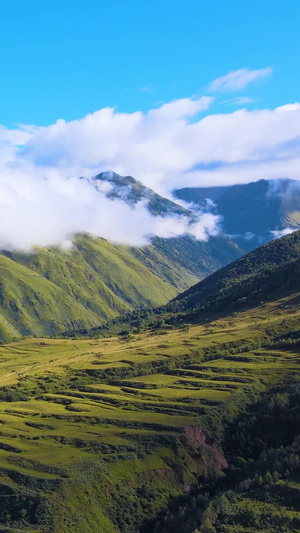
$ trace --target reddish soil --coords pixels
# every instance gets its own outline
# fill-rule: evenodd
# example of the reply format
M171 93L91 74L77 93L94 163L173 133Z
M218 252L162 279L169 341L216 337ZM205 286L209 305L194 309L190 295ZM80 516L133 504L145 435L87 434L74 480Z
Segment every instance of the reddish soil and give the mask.
M205 454L207 456L213 461L220 470L228 469L228 464L226 459L223 453L219 450L213 446L212 440L207 432L200 426L188 426L186 429L186 434L190 442L198 449L202 447Z

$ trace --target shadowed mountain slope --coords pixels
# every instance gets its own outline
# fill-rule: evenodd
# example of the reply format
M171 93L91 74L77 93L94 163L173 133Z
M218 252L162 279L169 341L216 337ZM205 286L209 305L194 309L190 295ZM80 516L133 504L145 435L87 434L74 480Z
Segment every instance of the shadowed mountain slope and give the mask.
M196 312L201 309L215 308L219 311L237 306L256 304L267 299L278 298L278 291L293 291L300 287L300 230L291 234L269 243L253 251L216 272L201 282L192 287L180 295L166 307L170 311L188 311L192 309Z
M222 225L224 233L230 235L233 240L246 250L251 250L258 246L271 240L275 235L271 232L281 231L287 228L296 229L300 227L300 185L298 181L288 179L276 180L261 180L252 183L220 187L194 188L183 188L174 192L174 197L201 206L206 205L208 198L215 203L215 212L223 217Z

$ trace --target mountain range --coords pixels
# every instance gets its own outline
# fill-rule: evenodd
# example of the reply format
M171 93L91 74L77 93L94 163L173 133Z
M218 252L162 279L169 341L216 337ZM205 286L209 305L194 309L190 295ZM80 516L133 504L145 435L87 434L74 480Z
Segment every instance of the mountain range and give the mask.
M298 180L282 179L267 180L263 179L255 182L228 186L210 187L183 188L174 191L174 197L185 201L201 208L209 203L211 210L222 217L222 231L242 248L247 251L251 250L269 241L275 237L283 235L287 229L293 230L300 227L300 188Z
M191 312L193 316L213 311L218 313L239 310L282 297L291 290L295 291L300 290L300 229L290 234L266 244L256 249L230 264L222 268L186 291L182 293L167 305L166 309L176 312L180 311Z
M56 335L68 330L96 328L117 316L142 307L163 305L222 267L242 256L250 242L252 247L258 238L268 240L272 237L270 228L280 231L292 226L296 228L300 215L300 197L297 192L292 198L290 191L296 188L296 184L290 180L271 184L262 180L254 184L219 188L199 189L183 189L175 193L186 201L192 200L200 206L209 198L214 203L213 210L223 216L223 225L226 231L206 241L199 241L187 235L170 239L154 237L149 245L141 248L113 244L103 239L84 234L75 236L72 250L65 251L59 248L35 248L31 254L3 250L0 255L0 340L4 342L30 335ZM92 179L96 188L106 186L106 195L113 199L120 198L131 205L144 201L153 216L182 216L194 221L195 212L155 193L130 176L123 177L111 172L104 172ZM239 233L246 230L259 232L250 240L240 237L228 238L227 232L236 230L242 228ZM259 205L265 204L269 206L260 218L253 215ZM247 221L253 218L254 222L249 226ZM256 197L256 208L251 206ZM186 296L181 296L181 302L185 301ZM271 189L275 191L271 197Z

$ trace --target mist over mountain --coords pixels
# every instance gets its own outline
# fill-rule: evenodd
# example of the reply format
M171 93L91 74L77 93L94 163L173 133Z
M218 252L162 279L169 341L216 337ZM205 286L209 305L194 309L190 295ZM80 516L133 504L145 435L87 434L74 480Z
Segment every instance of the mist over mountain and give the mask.
M245 185L177 190L174 194L184 201L182 205L161 196L130 176L123 176L108 170L91 178L79 178L76 183L89 191L88 203L100 210L101 233L107 231L108 239L97 238L97 228L90 232L79 231L69 235L68 246L39 246L23 250L13 246L4 247L0 256L1 268L0 307L1 337L2 341L18 338L23 335L53 335L64 331L96 327L120 314L142 307L162 305L224 266L239 258L248 250L297 228L300 222L300 189L297 181L289 180L261 181ZM41 234L47 233L47 228L37 227ZM77 225L78 220L71 215Z
M122 235L115 240L145 245L141 247L114 243L85 233L74 234L67 248L51 246L30 248L29 252L10 246L0 254L1 283L0 288L0 338L2 342L29 335L56 335L67 329L75 329L96 327L104 321L117 315L140 307L162 305L179 293L224 265L242 255L243 251L237 245L221 234L215 226L218 216L203 213L200 217L177 204L154 193L132 178L110 173L95 176L90 185L93 189L96 202L100 194L101 201L110 205L111 213L105 223L110 236L123 222ZM120 218L113 228L109 227L120 214L119 206L131 214L142 201L142 220L136 219L132 235L127 221ZM144 228L145 214L157 230L156 235L145 235L145 240L140 241L137 237Z
M222 229L225 234L246 250L251 250L275 238L283 235L300 227L300 185L298 181L289 179L262 180L255 182L219 187L206 187L184 188L174 191L174 197L202 208L207 206L208 201L212 213L221 216L222 222Z
M19 251L31 251L34 246L60 246L69 248L75 235L81 233L87 233L104 238L113 243L137 246L142 246L150 243L152 237L156 236L164 238L175 237L189 234L199 240L205 241L219 233L219 217L206 209L192 216L190 212L175 203L163 198L130 177L123 178L113 173L104 173L92 178L67 178L50 172L46 178L28 174L0 175L0 184L2 216L0 223L0 249Z
M0 131L0 191L2 216L0 222L0 248L28 252L34 246L69 246L77 233L89 233L115 243L136 246L147 245L154 235L163 238L189 234L202 241L220 232L220 219L210 206L191 220L178 208L168 216L161 217L155 207L156 200L143 192L141 202L133 202L123 184L116 195L114 185L110 195L108 179L93 179L101 171L112 169L120 175L136 177L143 185L169 199L172 190L186 187L223 186L245 183L262 178L268 180L285 176L295 179L299 178L299 129L300 105L296 103L283 105L272 109L238 109L232 112L209 113L209 109L217 97L204 95L199 98L181 98L159 104L145 112L122 113L111 107L102 108L77 120L59 120L47 126L22 125L12 128L1 126ZM229 226L228 235L245 234L250 239L252 231L246 223L242 229ZM267 71L250 72L243 70L237 73L238 79L263 74ZM258 232L257 240L252 242L250 246L258 245L265 236ZM281 231L277 224L271 224L267 231ZM247 241L243 239L243 245L248 246ZM223 230L227 232L226 221ZM235 207L230 205L229 212Z
M96 188L105 192L106 196L111 199L121 199L131 206L135 206L139 202L147 202L147 207L151 214L155 216L161 215L165 217L169 214L174 215L183 215L189 218L191 221L197 217L190 211L177 203L158 194L131 176L122 176L112 171L107 171L99 174L93 178Z

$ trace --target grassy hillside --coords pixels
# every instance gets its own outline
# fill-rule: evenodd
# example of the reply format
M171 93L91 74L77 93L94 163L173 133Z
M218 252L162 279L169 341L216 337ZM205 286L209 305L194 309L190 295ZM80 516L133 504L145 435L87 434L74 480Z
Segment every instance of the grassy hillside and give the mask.
M44 332L52 333L61 332L67 327L81 327L85 324L95 325L99 323L97 316L84 308L80 303L75 301L64 291L51 282L32 271L0 254L0 279L1 329L2 339L7 340L29 334L40 335Z
M102 239L80 234L76 239L73 247L69 252L54 248L46 249L37 248L32 254L4 252L0 255L1 268L0 275L1 290L0 309L0 337L2 341L9 341L25 335L56 335L65 330L95 327L120 314L141 307L162 305L215 269L221 264L240 254L234 245L219 237L220 242L200 243L187 238L180 242L175 239L171 242L161 239L156 243L142 249L138 249L114 245ZM219 256L215 253L213 249L219 249ZM184 249L192 252L184 255Z
M0 310L2 317L0 324L2 341L8 341L24 335L54 335L70 328L87 328L101 324L105 320L118 314L140 306L162 304L172 297L187 283L193 283L197 278L192 274L188 274L181 266L176 267L153 251L151 259L153 264L157 258L159 267L152 267L149 260L142 261L145 257L141 251L139 260L128 250L115 246L101 239L96 239L86 236L79 236L72 251L66 252L56 249L38 249L31 255L7 253L0 255L0 277L1 287Z
M1 309L1 339L5 341L25 335L54 335L68 328L89 327L98 325L105 319L115 316L119 313L143 305L162 303L171 296L176 294L176 289L154 274L140 263L123 252L112 247L112 254L108 243L102 242L101 253L93 255L93 241L90 239L90 261L95 261L98 269L102 268L102 275L97 274L97 270L83 261L72 261L72 257L57 251L40 250L36 254L18 257L18 262L4 255L0 255Z
M166 307L171 311L188 311L193 309L194 314L209 310L231 310L244 306L257 304L266 299L276 299L278 296L277 292L283 292L292 289L296 290L299 285L300 251L300 230L272 242L248 254L213 274L206 279L181 294Z
M225 428L245 412L247 405L253 404L270 389L285 384L299 369L298 333L300 329L300 293L294 293L283 299L237 315L188 328L107 339L65 340L27 339L0 347L0 423L0 523L3 530L11 532L15 530L36 532L75 533L152 531L161 511L167 507L171 498L179 498L188 488L205 489L206 483L222 482L228 466L222 449L226 450ZM299 520L299 512L295 507L292 518Z
M93 309L101 318L114 315L120 311L141 305L151 305L155 300L163 302L171 294L177 292L174 286L166 283L159 275L154 273L131 255L126 249L113 245L107 241L86 236L78 236L73 249L68 252L64 252L58 249L37 249L34 254L23 255L19 254L10 255L13 259L50 280L66 292L89 308Z

